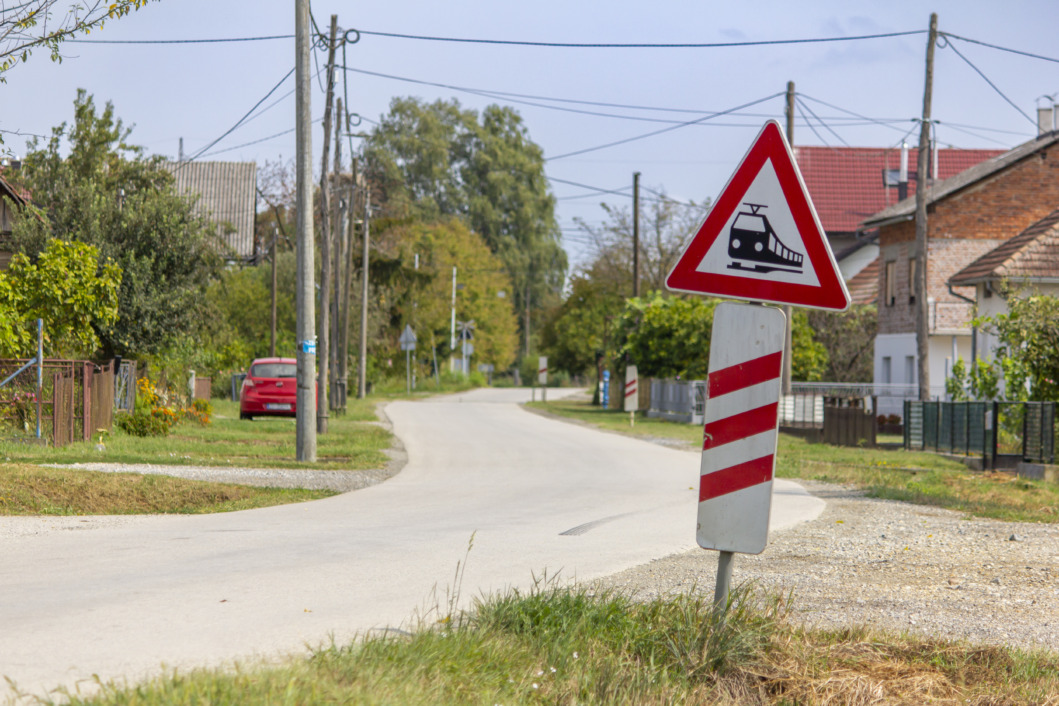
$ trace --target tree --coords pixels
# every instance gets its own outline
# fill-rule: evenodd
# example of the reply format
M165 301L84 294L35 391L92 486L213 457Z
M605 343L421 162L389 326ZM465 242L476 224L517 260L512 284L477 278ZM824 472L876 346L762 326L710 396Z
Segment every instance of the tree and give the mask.
M411 218L429 222L445 216L460 216L500 259L513 284L511 298L516 311L522 312L523 345L528 348L531 327L530 308L541 310L558 297L567 265L554 214L554 201L544 177L542 149L531 141L519 115L511 109L491 105L481 113L461 109L456 100L427 104L415 98L396 98L364 147L368 170L384 216L395 219Z
M696 231L709 206L708 201L702 203L674 201L666 196L663 188L657 197L642 198L639 258L641 291L664 291L666 277ZM578 225L590 239L594 250L593 261L589 268L596 279L605 280L612 290L630 295L632 291L633 265L633 221L630 206L617 207L604 203L600 203L607 217L603 226L594 226L581 219L577 219Z
M827 366L821 373L821 378L830 382L871 382L873 378L873 366L872 355L877 327L877 312L874 304L855 304L843 312L834 312L815 310L808 312L808 324L816 341L820 343L827 352Z
M541 330L541 350L548 355L550 368L564 370L573 375L582 374L597 367L611 360L620 347L617 331L617 318L624 306L624 299L607 290L601 283L582 272L571 277L569 294L561 304L553 309Z
M48 145L41 147L34 139L20 173L35 208L25 210L15 224L12 236L14 247L34 260L53 238L91 244L98 248L101 256L117 264L123 273L118 298L119 319L111 328L95 328L104 354L157 354L182 337L193 334L204 318L204 288L223 265L217 235L211 223L192 214L191 203L174 190L173 179L162 158L145 158L142 149L127 143L130 132L115 115L111 103L99 114L91 97L80 90L74 103L75 121L68 130L66 123L53 129ZM70 151L65 158L61 153L62 140L69 139Z
M48 48L53 61L61 61L60 46L63 41L80 34L88 34L94 29L102 29L106 21L119 18L145 5L148 0L97 0L69 6L64 12L60 11L58 0L30 0L26 2L17 3L9 9L0 8L0 82L4 82L4 74L17 64L26 62L34 49L42 46Z
M65 357L85 357L95 352L100 344L94 330L109 328L117 318L117 294L121 276L119 268L111 262L100 264L96 247L80 243L69 243L57 240L51 242L34 264L21 252L14 256L7 271L0 276L0 357L21 357L34 348L37 318L43 320L45 355Z
M1027 394L1031 400L1059 401L1059 297L1043 295L1019 296L1013 294L1007 298L1008 313L976 321L975 325L992 331L999 340L996 357L1004 374L1004 392L1007 399L1024 399Z

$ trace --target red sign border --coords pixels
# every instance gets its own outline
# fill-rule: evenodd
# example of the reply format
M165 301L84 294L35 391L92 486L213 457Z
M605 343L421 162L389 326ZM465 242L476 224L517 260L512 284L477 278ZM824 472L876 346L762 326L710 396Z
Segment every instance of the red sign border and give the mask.
M696 234L667 277L666 285L669 290L820 309L843 311L849 307L850 299L789 146L777 121L773 120L766 123L704 220ZM743 276L700 272L697 268L769 158L772 163L795 224L819 282L818 286L756 279Z

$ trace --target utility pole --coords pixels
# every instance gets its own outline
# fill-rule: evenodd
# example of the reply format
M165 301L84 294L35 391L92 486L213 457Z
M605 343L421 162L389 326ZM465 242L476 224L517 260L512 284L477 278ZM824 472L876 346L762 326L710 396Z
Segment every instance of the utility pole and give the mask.
M369 264L369 253L370 195L370 188L366 188L365 193L365 201L362 227L363 235L362 276L361 315L360 338L360 348L358 378L358 398L363 399L366 395L367 334L368 318Z
M929 355L929 311L927 297L928 238L927 199L928 161L930 157L930 142L934 53L937 37L937 13L931 13L926 58L924 99L917 162L916 206L915 215L916 267L914 289L916 300L915 307L919 399L925 401L930 399Z
M296 460L301 461L316 462L317 445L314 409L316 404L315 381L314 241L312 191L310 32L309 0L295 0L296 44L296 186L297 238L296 329L297 333Z
M353 237L355 228L357 168L357 159L351 155L351 178L348 198L346 244L345 257L345 271L341 301L342 332L339 367L340 384L342 388L342 401L344 410L348 396L348 372L350 316L351 312L350 299L352 283L353 261Z
M270 357L276 357L277 319L277 256L278 234L278 225L275 221L273 224L273 233L271 259L271 326L270 349Z
M783 309L787 322L785 336L782 375L781 373L781 387L783 395L790 395L792 388L792 357L793 353L792 340L792 307L786 304ZM786 103L786 137L793 151L794 137L795 83L790 80L787 84Z
M344 240L346 209L344 200L340 194L341 156L341 144L343 117L343 101L339 97L336 104L335 123L335 154L332 178L332 185L336 190L333 209L336 213L332 225L332 260L331 277L333 284L330 292L325 292L323 296L328 297L331 311L330 318L331 324L329 346L330 359L329 368L331 382L329 396L330 410L339 410L339 392L337 383L339 343L340 304L339 299L342 283L342 266L344 251Z
M337 27L337 15L331 15L327 73L327 86L324 116L324 128L320 192L321 216L321 258L322 264L320 288L319 365L317 424L317 433L322 434L327 433L329 416L330 358L330 320L329 293L331 285L331 216L329 178L329 156L334 80L334 67Z
M632 226L633 234L633 297L639 297L640 268L639 259L639 224L640 220L639 215L640 206L639 189L640 172L633 172L633 222Z

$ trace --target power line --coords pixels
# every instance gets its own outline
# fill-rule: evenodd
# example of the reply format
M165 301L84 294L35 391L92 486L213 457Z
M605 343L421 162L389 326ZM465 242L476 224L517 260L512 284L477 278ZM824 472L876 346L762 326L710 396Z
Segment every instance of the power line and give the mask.
M544 161L552 161L582 154L636 141L668 132L688 126L693 125L745 108L771 100L785 93L775 93L764 98L749 102L732 109L715 113L658 130L603 144L570 152L548 158Z
M86 39L72 39L64 40L64 43L83 44L104 44L119 45L123 44L134 45L157 45L231 43L265 41L294 38L294 34L276 35L245 37L188 39L146 40L108 40Z
M236 150L271 140L294 132L297 128L292 128L261 138L238 145L214 151L199 155L201 157L206 157L224 153ZM323 117L311 121L314 125L323 122Z
M701 43L611 43L565 42L509 40L466 38L420 35L362 30L357 30L359 34L382 37L425 41L516 46L560 48L604 48L608 49L641 48L660 49L683 48L722 48L815 43L827 43L911 36L925 33L926 30L920 30L852 36L777 40L763 40L735 42Z
M966 63L999 95L1010 105L1015 109L1033 125L1036 126L1036 122L1031 117L1009 98L973 63L950 42L946 42L945 46L951 49Z
M816 119L818 123L836 137L844 146L848 147L850 146L846 140L841 137L838 133L816 115L809 106L804 104L804 102L798 101L801 102L801 107Z
M983 41L977 40L946 32L939 31L937 35L950 39L954 39L990 48L997 50L1046 61L1054 63L1059 63L1059 59L1029 52L992 44Z
M268 93L263 97L245 114L230 128L217 138L201 149L195 154L185 161L189 162L193 161L202 155L219 142L245 123L249 116L283 84L294 73L295 68L293 68L279 80Z

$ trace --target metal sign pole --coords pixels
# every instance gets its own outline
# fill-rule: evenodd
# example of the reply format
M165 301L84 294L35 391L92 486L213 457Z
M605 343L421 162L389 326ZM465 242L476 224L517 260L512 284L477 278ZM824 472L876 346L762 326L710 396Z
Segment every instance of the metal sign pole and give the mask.
M715 603L715 612L719 612L723 614L727 608L729 594L735 553L731 551L725 551L721 550L719 554L714 603Z
M41 425L42 407L43 379L43 320L38 318L37 323L38 334L37 363L36 418L36 438L39 440L42 436Z

